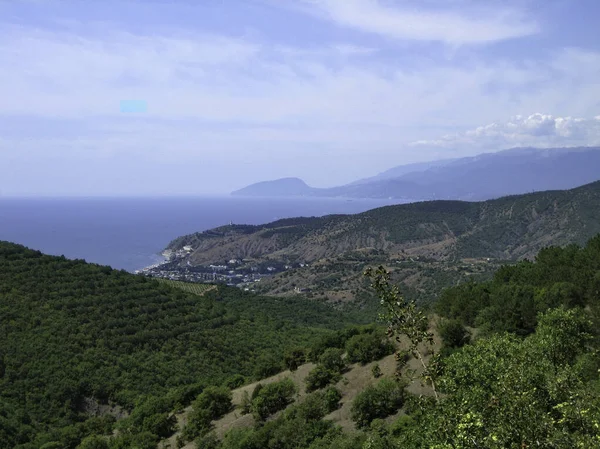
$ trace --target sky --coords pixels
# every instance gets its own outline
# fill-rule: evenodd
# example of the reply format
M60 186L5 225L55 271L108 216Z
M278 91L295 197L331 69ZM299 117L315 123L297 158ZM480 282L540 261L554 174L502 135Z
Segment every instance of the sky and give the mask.
M295 176L318 188L344 184L402 164L465 156L520 146L563 147L600 144L600 2L594 0L33 0L0 0L0 195L80 196L195 195L225 194L253 182Z

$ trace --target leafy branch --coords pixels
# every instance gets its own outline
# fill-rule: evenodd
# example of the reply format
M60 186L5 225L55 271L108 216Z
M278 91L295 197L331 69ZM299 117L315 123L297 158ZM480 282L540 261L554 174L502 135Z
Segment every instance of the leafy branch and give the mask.
M402 296L398 287L390 283L390 274L382 265L376 269L368 268L363 275L371 279L371 284L380 299L382 306L386 307L386 312L381 314L380 318L388 323L388 336L395 336L396 341L400 343L402 335L409 339L409 350L423 367L423 379L431 384L436 401L440 401L434 378L434 369L426 364L424 356L418 346L424 343L434 346L433 334L428 331L428 317L418 309L414 301L409 301Z

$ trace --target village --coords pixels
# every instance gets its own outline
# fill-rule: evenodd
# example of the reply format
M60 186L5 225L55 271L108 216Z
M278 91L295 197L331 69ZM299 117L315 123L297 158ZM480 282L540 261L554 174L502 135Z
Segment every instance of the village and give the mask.
M306 267L308 263L300 263L288 264L277 261L258 262L254 260L240 259L231 259L208 265L192 265L189 260L185 260L192 251L191 246L185 246L178 251L166 250L162 253L166 260L161 263L155 264L137 271L134 273L156 278L195 283L218 283L237 287L247 291L255 291L256 284L264 278L295 268Z

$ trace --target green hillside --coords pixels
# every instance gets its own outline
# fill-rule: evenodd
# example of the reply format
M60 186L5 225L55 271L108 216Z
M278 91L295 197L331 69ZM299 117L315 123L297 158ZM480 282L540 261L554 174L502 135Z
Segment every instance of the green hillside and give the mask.
M393 269L396 278L411 297L424 301L435 300L443 288L472 279L486 279L501 263L534 257L541 248L551 245L583 244L600 231L600 181L571 190L540 192L501 198L482 202L434 201L383 207L354 215L338 215L284 219L258 226L242 225L223 226L212 230L181 237L170 243L169 249L176 251L188 245L193 251L184 251L167 266L168 270L185 272L190 267L205 267L211 264L223 264L232 259L244 260L244 266L236 268L249 270L271 265L282 267L288 265L294 267L262 280L253 287L262 293L277 295L294 294L297 287L315 297L326 298L333 302L347 302L367 295L361 273L368 264L383 264Z
M144 397L170 397L159 409L162 414L178 403L187 404L206 384L220 384L234 374L250 379L279 371L283 365L283 355L288 347L307 343L351 320L320 303L261 297L226 288L207 292L201 297L153 280L81 261L49 256L10 243L0 242L0 448L39 448L45 443L58 441L61 448L75 447L81 437L98 427L105 430L112 426L110 414L90 420L90 410L112 410L111 414L121 416L135 410ZM152 437L153 427L144 427ZM141 430L141 424L133 430Z
M540 192L506 197L481 202L439 201L420 202L379 208L355 215L336 215L314 218L285 219L258 226L240 225L224 226L213 230L182 237L171 242L168 249L178 249L190 244L195 250L187 260L198 263L219 261L227 258L270 257L285 259L300 258L309 262L325 257L332 257L364 248L374 248L389 253L405 250L438 258L472 257L519 258L535 255L542 247L552 244L583 243L600 231L600 181L571 190Z
M534 261L501 268L491 281L447 290L438 305L437 332L431 334L438 347L437 335L441 336L442 348L437 357L428 355L428 377L415 392L419 379L409 384L412 367L419 376L417 354L405 353L407 341L401 338L399 356L392 358L366 350L381 343L365 334L354 335L342 343L329 335L326 351L310 359L318 364L304 365L296 372L286 373L234 391L224 402L234 406L208 420L202 420L206 401L198 400L188 412L184 431L195 428L196 443L185 444L184 448L241 449L406 449L455 448L513 449L532 448L573 448L592 449L600 446L600 235L583 247L545 248ZM383 293L382 300L396 312L389 315L391 334L407 336L412 325L401 317L409 317L415 310L400 297ZM349 366L357 346L365 349L366 363ZM278 406L263 414L259 414L266 396ZM323 344L318 342L306 351L313 355ZM315 387L315 379L323 379L323 373L333 376ZM392 381L395 371L403 375L398 381ZM476 325L477 329L466 329L463 324ZM414 329L422 329L417 318Z

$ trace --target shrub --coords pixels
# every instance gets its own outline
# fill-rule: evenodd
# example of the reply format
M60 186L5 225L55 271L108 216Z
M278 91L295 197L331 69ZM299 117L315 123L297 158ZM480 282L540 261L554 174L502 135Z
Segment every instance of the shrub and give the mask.
M246 383L246 379L243 375L239 374L235 374L227 379L224 383L223 386L231 390L235 389L240 387Z
M229 389L222 387L208 387L201 393L193 404L193 408L196 410L207 410L211 419L218 419L229 411L232 406L231 399L232 401L232 394Z
M304 348L294 348L285 354L284 359L284 363L287 368L291 371L295 371L302 364L306 361L306 356Z
M393 347L390 342L384 339L383 335L379 332L375 332L371 333L365 333L353 336L346 342L346 348L348 359L351 363L359 362L363 365L375 360L378 360L387 355L393 353Z
M248 392L249 391L244 391L240 402L240 410L242 414L243 415L247 414L251 412L252 401Z
M288 404L292 402L294 394L296 393L297 389L294 383L291 379L287 378L278 382L274 382L264 386L260 390L252 401L252 410L256 419L262 421L272 414L285 408Z
M217 449L220 444L218 437L214 433L210 433L201 437L200 437L195 440L196 447L199 449Z
M379 364L375 364L372 368L371 371L374 378L376 379L382 376L382 372L380 367Z
M324 351L319 358L319 363L326 369L335 372L341 373L345 368L346 364L342 357L343 357L343 350L338 348L329 348Z
M102 437L93 435L88 437L84 439L78 447L78 449L108 449L109 445L107 439Z
M308 392L311 392L325 387L330 384L338 381L341 377L339 373L327 369L322 365L317 365L308 375L305 380L306 384L306 388Z
M258 359L254 371L254 375L256 379L260 380L277 374L282 371L282 366L281 361L269 356L265 356Z
M193 411L190 413L188 422L182 432L184 438L189 441L207 434L211 428L211 421L220 418L230 410L232 406L231 400L232 396L231 391L223 387L207 387L193 403Z
M460 321L455 319L442 320L438 325L438 331L445 347L452 348L459 348L469 342L470 334Z
M342 397L341 392L336 388L330 385L324 392L324 397L325 407L328 413L338 409L339 407L339 403Z
M366 429L375 418L384 418L392 414L402 406L404 401L404 384L388 379L383 379L377 385L368 387L356 396L351 409L351 417L358 427Z
M162 438L167 438L175 432L177 422L175 416L167 413L162 413L158 414L155 414L145 418L143 422L142 429L143 431L147 431L158 436Z

